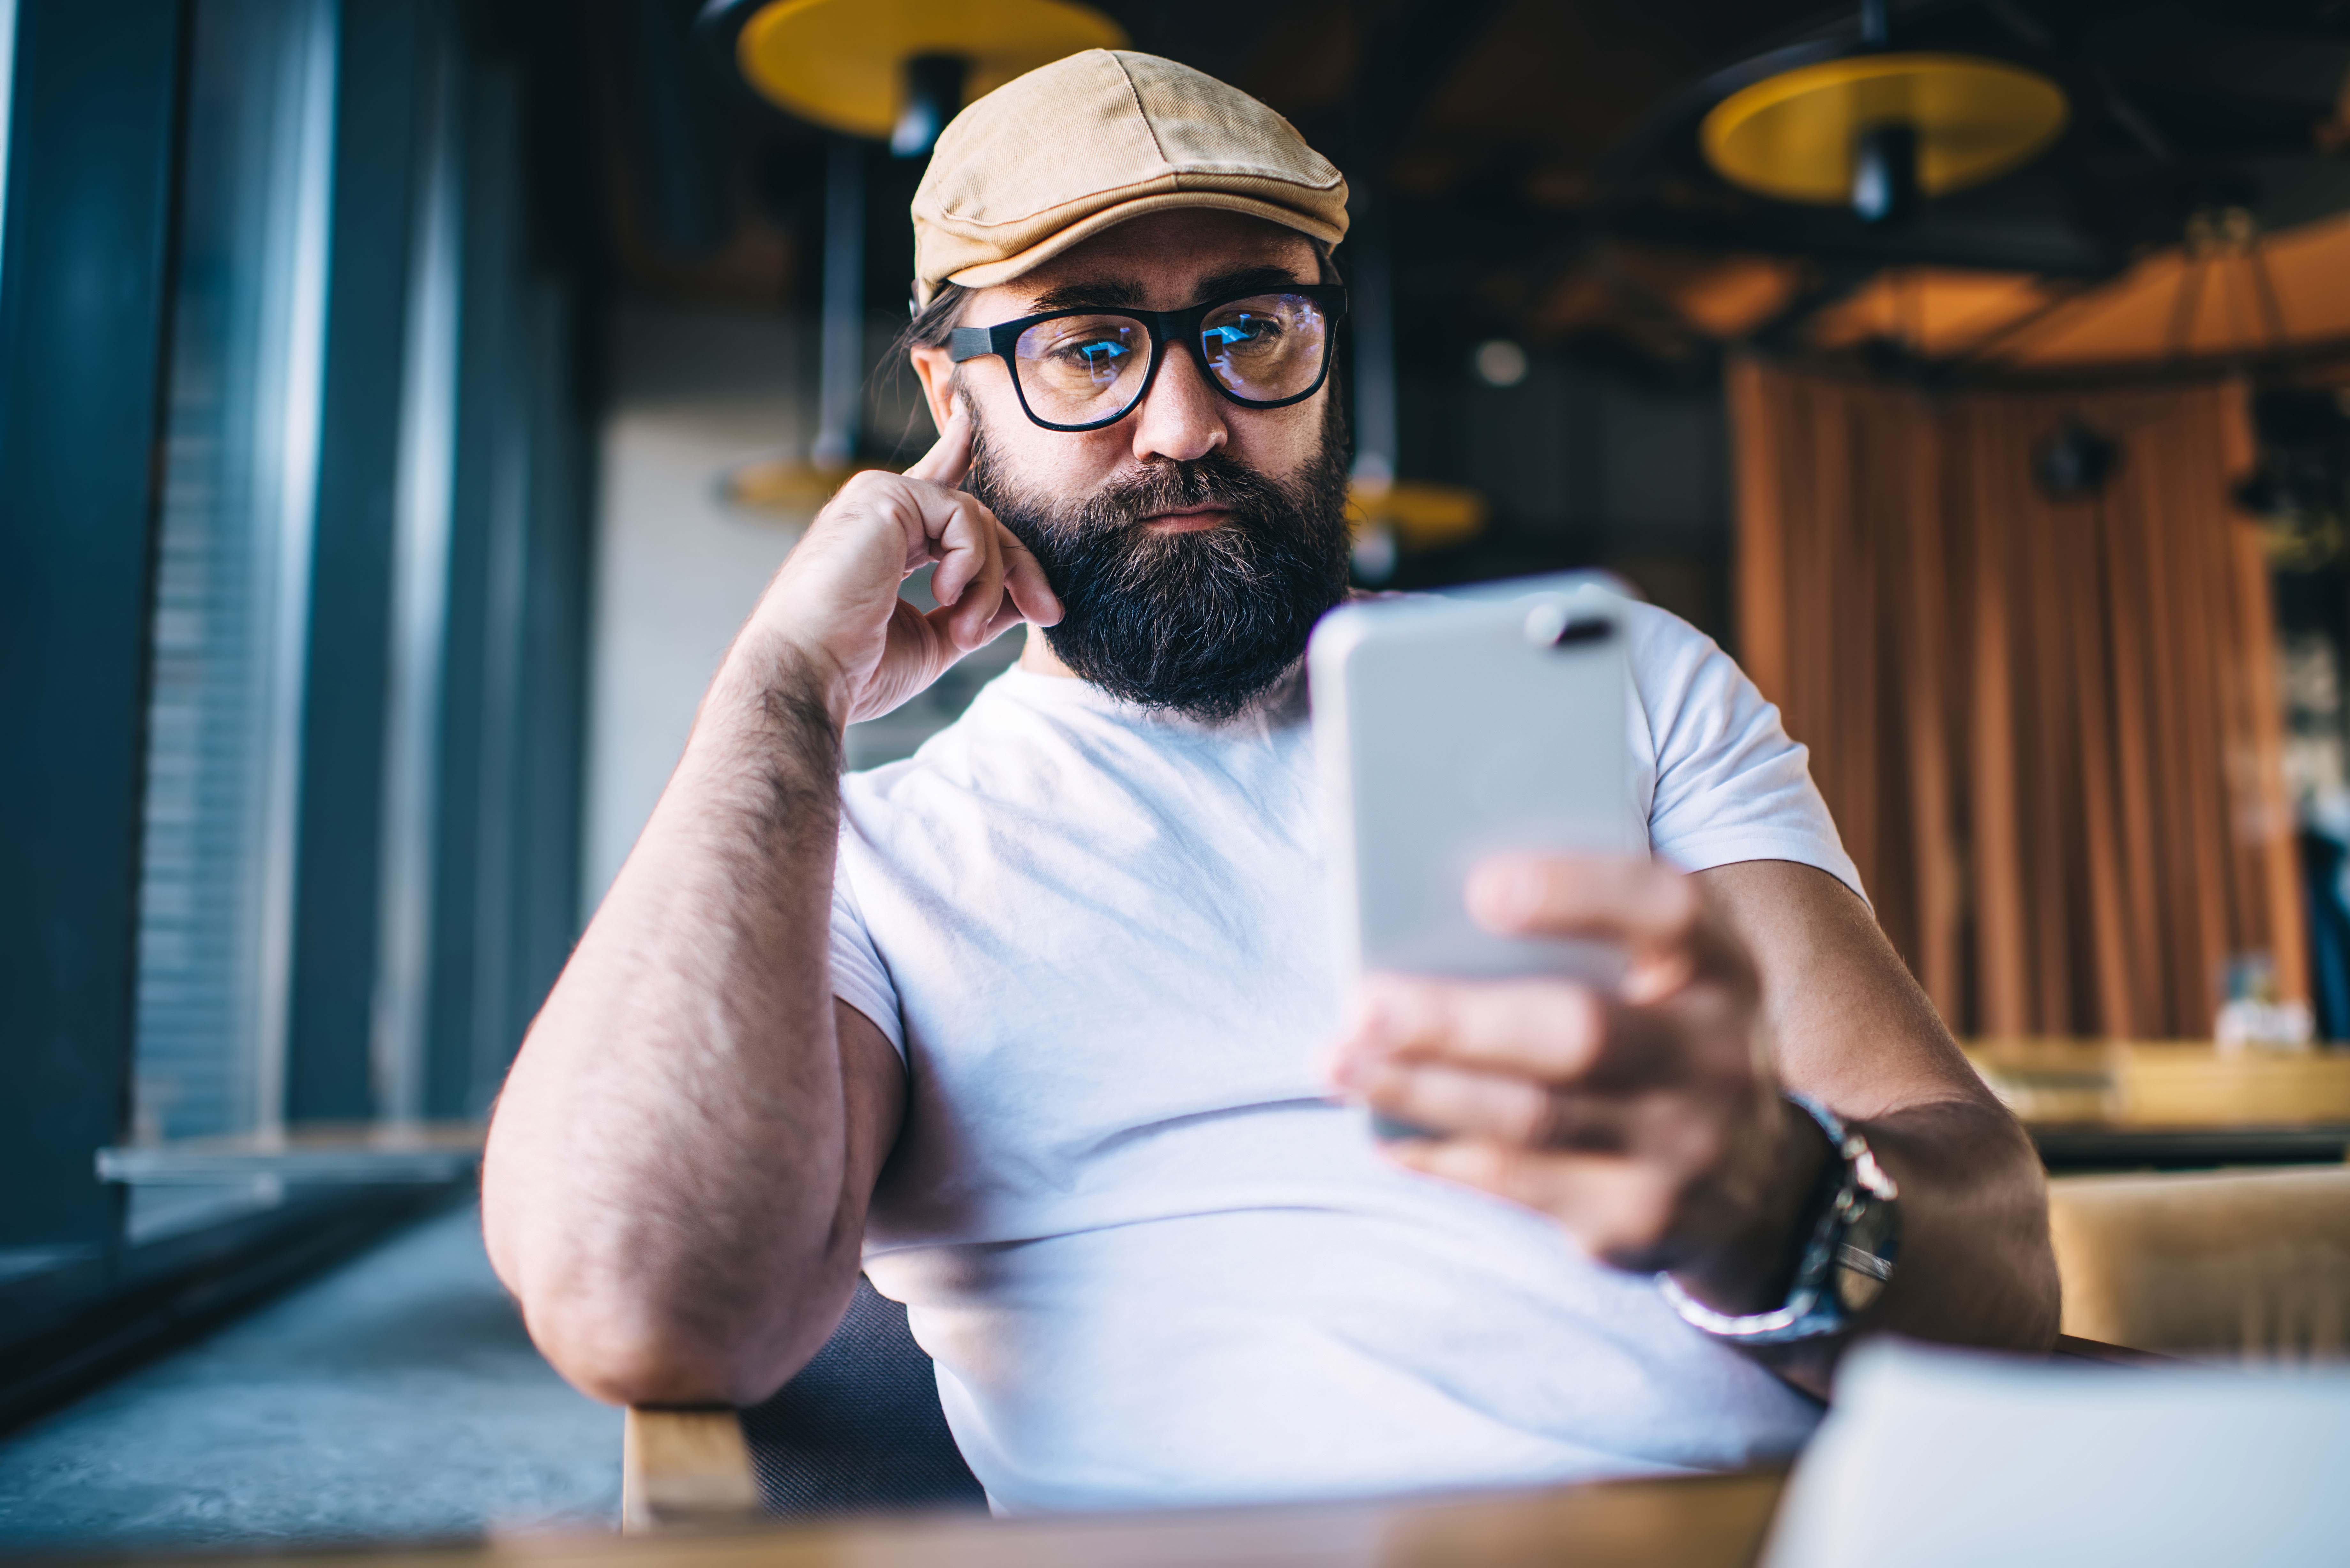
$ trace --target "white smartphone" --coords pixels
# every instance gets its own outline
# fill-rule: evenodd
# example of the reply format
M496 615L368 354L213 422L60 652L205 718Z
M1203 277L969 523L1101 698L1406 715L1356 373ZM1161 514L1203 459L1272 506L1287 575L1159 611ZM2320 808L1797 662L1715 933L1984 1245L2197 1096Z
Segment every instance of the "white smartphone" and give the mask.
M1471 867L1498 851L1648 853L1647 824L1634 795L1626 708L1632 696L1619 620L1624 602L1599 587L1472 599L1419 597L1355 602L1326 616L1312 636L1307 666L1346 984L1351 988L1366 970L1480 978L1559 975L1611 984L1621 975L1621 954L1610 944L1506 938L1485 931L1468 916L1463 891Z

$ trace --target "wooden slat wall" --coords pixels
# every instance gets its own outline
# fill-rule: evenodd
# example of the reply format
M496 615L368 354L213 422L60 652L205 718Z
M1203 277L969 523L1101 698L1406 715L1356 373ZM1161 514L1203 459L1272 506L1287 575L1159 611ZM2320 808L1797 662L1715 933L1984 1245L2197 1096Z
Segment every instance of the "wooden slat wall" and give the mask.
M2281 766L2282 738L2267 574L2253 531L2228 510L2228 483L2250 461L2243 390L2233 384L2099 394L1946 394L1794 374L1748 359L1732 366L1729 388L1738 446L1742 654L1801 742L1889 934L1951 1026L1961 1033L2193 1037L2209 1033L2226 961L2241 953L2269 953L2285 995L2306 995L2303 916ZM2122 468L2099 501L2055 504L2032 481L2032 449L2071 416L2122 442Z

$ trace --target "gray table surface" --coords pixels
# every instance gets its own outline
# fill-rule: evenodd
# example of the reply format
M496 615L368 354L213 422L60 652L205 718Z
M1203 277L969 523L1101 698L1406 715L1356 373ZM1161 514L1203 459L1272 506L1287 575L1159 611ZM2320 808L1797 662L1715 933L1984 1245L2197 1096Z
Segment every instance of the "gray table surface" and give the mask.
M258 1546L341 1541L432 1540L545 1527L608 1527L618 1521L621 1416L570 1390L535 1351L482 1253L476 1211L469 1206L425 1221L204 1340L153 1364L0 1440L0 1552Z

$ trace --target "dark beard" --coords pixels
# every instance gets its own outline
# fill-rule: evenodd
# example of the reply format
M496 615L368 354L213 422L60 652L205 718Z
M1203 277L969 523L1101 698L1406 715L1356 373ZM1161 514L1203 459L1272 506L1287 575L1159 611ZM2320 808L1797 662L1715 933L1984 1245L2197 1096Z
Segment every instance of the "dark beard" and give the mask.
M1278 483L1218 451L1191 462L1157 461L1080 500L1057 504L1011 490L993 460L982 425L975 425L966 487L1034 553L1064 607L1064 619L1044 632L1051 649L1080 678L1124 700L1217 723L1248 710L1300 659L1314 623L1347 594L1349 551L1344 418L1334 395L1326 400L1321 450L1295 478ZM1154 535L1142 520L1150 514L1207 506L1229 509L1231 520L1216 528L1174 535Z

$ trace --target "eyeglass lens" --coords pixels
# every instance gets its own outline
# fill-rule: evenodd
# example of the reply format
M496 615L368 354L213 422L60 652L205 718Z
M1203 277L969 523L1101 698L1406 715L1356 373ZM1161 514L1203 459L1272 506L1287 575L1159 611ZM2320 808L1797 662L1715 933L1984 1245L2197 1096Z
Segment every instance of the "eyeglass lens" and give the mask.
M1106 421L1122 415L1139 399L1149 372L1149 337L1142 321L1113 312L1053 318L1027 329L1017 341L1014 357L1024 393L1032 414L1053 424L1080 425ZM1201 323L1201 352L1213 376L1231 395L1251 401L1273 402L1304 394L1322 373L1328 340L1328 326L1316 302L1305 296L1274 293L1220 304Z

